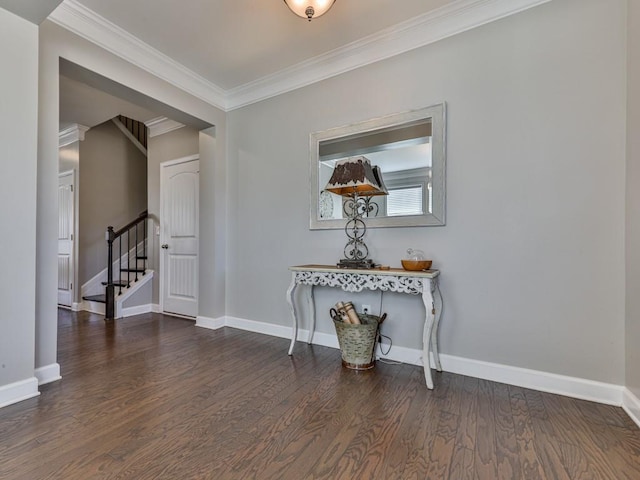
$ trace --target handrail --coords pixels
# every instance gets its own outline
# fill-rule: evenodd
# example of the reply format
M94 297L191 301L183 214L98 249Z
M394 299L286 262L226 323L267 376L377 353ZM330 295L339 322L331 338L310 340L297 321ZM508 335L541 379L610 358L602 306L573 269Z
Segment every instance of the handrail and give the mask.
M148 211L146 210L139 214L138 218L137 218L118 230L114 232L114 239L120 236L127 231L140 222L148 217ZM112 229L114 227L107 227Z
M115 239L119 239L118 248L118 261L120 277L123 271L127 271L127 277L126 288L130 288L131 278L131 274L135 272L135 281L138 282L138 274L140 270L138 264L138 259L143 261L142 275L146 275L146 270L147 258L146 253L147 231L146 219L148 218L148 211L144 210L137 218L115 232L113 227L109 226L107 229L108 259L107 272L105 319L110 320L114 319L115 315L115 286L113 275L113 252ZM124 270L122 263L122 238L126 232L127 262L127 266ZM135 253L133 270L131 267L131 243L132 237L131 230L134 230ZM143 228L142 257L139 253L138 231L141 223L143 224ZM123 285L121 277L118 283L119 293L121 295Z
M118 119L120 122L135 139L146 149L147 147L147 128L145 124L136 120L127 117L122 115L118 115Z

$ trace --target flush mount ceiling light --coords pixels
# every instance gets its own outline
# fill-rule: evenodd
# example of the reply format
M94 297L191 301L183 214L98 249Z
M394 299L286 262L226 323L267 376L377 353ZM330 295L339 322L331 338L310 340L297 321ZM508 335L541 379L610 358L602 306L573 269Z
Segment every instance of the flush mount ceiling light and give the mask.
M310 22L314 18L320 17L330 9L336 0L284 0L288 7L297 15L303 18L307 18Z

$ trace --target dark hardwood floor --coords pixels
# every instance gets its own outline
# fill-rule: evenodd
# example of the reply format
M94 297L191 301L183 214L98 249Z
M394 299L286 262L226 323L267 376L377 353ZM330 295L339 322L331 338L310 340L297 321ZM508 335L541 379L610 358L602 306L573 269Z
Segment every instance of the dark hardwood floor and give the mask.
M59 311L59 358L63 380L41 387L41 396L0 410L0 479L45 479L386 479L550 479L640 479L640 431L621 409L447 373L435 374L435 390L427 391L420 367L378 363L373 372L357 373L341 368L339 350L298 343L293 359L286 355L289 341L227 328L215 331L197 328L190 321L152 314L106 323L98 316Z

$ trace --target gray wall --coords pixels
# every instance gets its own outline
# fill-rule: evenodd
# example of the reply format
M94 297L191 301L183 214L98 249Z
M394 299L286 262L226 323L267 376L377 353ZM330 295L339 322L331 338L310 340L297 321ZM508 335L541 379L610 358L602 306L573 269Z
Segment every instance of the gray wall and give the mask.
M0 90L2 94L0 113L0 176L4 180L0 193L0 233L2 237L2 267L0 271L0 377L0 404L8 400L2 387L34 378L35 301L36 287L36 259L34 254L36 243L36 200L37 126L38 105L37 101L38 31L36 26L0 8L0 63L3 67L0 77Z
M441 271L445 308L441 333L442 351L451 355L618 384L624 383L625 84L625 1L559 0L390 59L229 113L229 223L227 315L289 326L289 313L284 297L290 278L287 265L337 262L346 240L343 230L313 231L308 230L309 193L308 138L311 132L446 101L448 105L447 225L442 227L379 229L367 231L367 242L376 261L397 266L407 247L422 248ZM417 298L385 293L383 309L390 314L384 329L397 346L420 348L423 308ZM379 294L353 295L318 289L319 331L332 332L327 312L330 305L341 298L378 305Z
M636 2L630 1L628 7L628 62L627 143L627 170L626 253L626 385L636 397L640 398L640 294L640 225L640 137L638 133L640 129L640 5Z
M228 199L229 194L227 169L226 144L227 133L225 123L200 131L199 138L200 160L200 194L199 255L199 316L214 318L222 317L227 313L226 296L227 273L229 268L227 250L229 235L228 220L229 222Z
M160 163L192 155L199 154L199 131L189 127L184 127L162 135L149 138L148 145L148 170L147 174L148 188L148 209L152 222L152 227L159 225L160 211ZM151 228L150 240L151 250L150 267L158 272L159 264L159 236L155 234L155 228ZM153 280L153 304L159 304L159 276L156 275Z
M85 135L85 140L80 143L80 170L79 193L80 201L79 224L79 283L83 284L107 267L107 244L105 240L105 233L108 226L112 226L117 230L133 220L147 208L147 159L133 144L112 122L108 121L89 130Z

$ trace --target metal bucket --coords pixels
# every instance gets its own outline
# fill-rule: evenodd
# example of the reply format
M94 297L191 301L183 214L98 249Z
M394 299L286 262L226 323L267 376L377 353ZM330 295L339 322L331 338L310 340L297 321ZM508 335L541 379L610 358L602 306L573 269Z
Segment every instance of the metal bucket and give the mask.
M375 351L380 317L372 315L359 314L361 324L349 324L335 319L333 320L341 351L342 359L342 364L347 368L357 370L367 370L373 368L375 364Z

